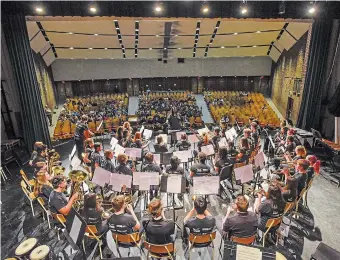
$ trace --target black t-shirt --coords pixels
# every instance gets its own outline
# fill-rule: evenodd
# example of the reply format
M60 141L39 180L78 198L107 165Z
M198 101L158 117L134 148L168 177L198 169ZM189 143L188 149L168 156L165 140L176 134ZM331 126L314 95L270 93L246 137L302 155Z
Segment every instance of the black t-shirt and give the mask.
M125 213L123 214L118 214L120 215L114 214L112 215L108 221L108 225L110 230L114 233L123 234L129 234L133 233L133 227L137 224L132 215L128 214L129 213Z
M285 149L285 152L293 153L295 149L296 146L295 143L290 143L292 144L288 144Z
M92 172L94 172L95 168L95 164L98 163L100 168L101 167L104 168L106 164L106 160L104 158L99 152L95 151L91 154L91 159L90 157L91 162Z
M233 236L240 237L248 237L252 236L257 233L258 220L256 214L253 212L246 211L248 212L237 212L231 215L229 215L225 222L223 226L223 231L228 233L229 237Z
M83 140L84 138L84 131L89 129L87 124L86 124L82 122L78 122L76 125L74 138L76 139L74 140Z
M293 177L298 180L297 191L297 195L299 196L301 192L306 186L306 182L308 177L307 173L301 174L303 173L296 173Z
M32 164L35 169L36 170L40 170L38 169L40 168L35 165L39 162L47 162L46 157L44 157L40 155L36 155L36 156L32 162Z
M220 136L216 136L216 135L212 137L212 143L213 143L215 148L218 149L218 142L220 141L221 137Z
M194 176L205 176L209 174L210 172L210 167L208 165L201 163L196 163L198 164L194 164L190 169L190 171L194 173Z
M232 163L229 159L220 159L216 161L214 166L218 168L219 168L219 173L223 167L229 164L233 164Z
M39 191L38 197L41 197L43 200L45 204L46 206L49 200L50 195L53 190L53 188L51 186L47 185L43 185L41 188L40 193Z
M283 214L284 208L279 208L279 206L274 203L271 199L265 199L260 205L258 209L258 211L261 215L260 219L259 220L259 229L261 230L265 230L265 226L268 219L271 218L275 218L280 216Z
M101 213L99 212L95 209L89 208L91 209L89 209L83 213L84 219L86 221L87 225L95 225L97 229L98 233L100 232L102 228Z
M216 219L211 216L209 216L202 219L195 217L190 218L184 225L186 227L190 229L190 233L197 235L209 234L210 233L215 229L216 225Z
M170 127L171 130L180 130L181 128L180 122L178 118L173 116L170 116L168 120Z
M168 149L166 144L160 144L162 145L158 144L154 144L154 148L156 153L161 153L168 152Z
M166 173L171 174L177 174L184 175L184 169L180 166L176 167L178 168L173 168L170 164L170 166L167 166L166 169Z
M134 142L134 146L137 148L142 148L142 141L139 139Z
M174 233L175 229L175 223L171 220L162 220L164 219L157 220L151 219L153 220L144 220L142 221L142 225L145 231L146 235L146 239L149 243L156 244L165 244L170 243L173 241L171 237Z
M67 198L66 197L63 193L53 190L50 195L48 204L49 204L50 211L53 213L59 213L59 210L66 206L68 202Z
M133 173L131 169L127 166L125 165L127 164L121 164L116 168L116 172L121 174L128 175L133 175Z
M314 167L309 167L307 170L307 177L306 184L308 185L311 179L313 178L314 174Z
M191 143L187 142L189 141L184 140L183 141L179 141L176 145L177 148L178 146L180 150L189 150L187 149L191 147Z
M153 163L149 163L145 165L144 165L142 169L143 172L159 172L157 173L162 174L162 170L161 170L160 166L156 165L158 164Z

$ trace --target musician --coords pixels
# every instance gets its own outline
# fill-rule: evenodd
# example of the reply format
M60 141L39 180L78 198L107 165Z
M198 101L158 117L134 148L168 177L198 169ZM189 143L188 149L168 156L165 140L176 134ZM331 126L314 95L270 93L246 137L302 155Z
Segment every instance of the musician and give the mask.
M214 146L215 150L219 149L218 148L218 142L219 142L221 138L220 133L220 128L216 127L214 130L214 136L212 138L212 143Z
M46 172L44 171L39 171L36 175L36 180L34 188L34 194L36 197L40 197L43 199L44 203L44 205L47 205L49 198L50 195L53 190L52 184L49 181L46 175Z
M117 138L118 142L122 140L123 138L123 127L121 126L120 125L117 129L116 136L116 140Z
M110 149L108 149L104 151L104 155L106 163L105 164L103 168L108 171L114 173L115 171L115 167L112 161L114 155L112 150Z
M98 143L98 142L94 144L94 150L91 155L91 170L93 174L95 170L95 168L100 167L104 168L106 163L106 161L102 155L100 153L101 149L102 151L102 147L101 143Z
M233 163L228 157L228 149L225 147L221 147L218 152L218 156L216 160L214 166L217 173L220 174L221 169L227 165L229 164L233 164Z
M141 132L138 132L138 130L135 134L133 141L133 142L132 146L136 148L145 149L148 145L148 143L147 143L144 145L143 146L142 136Z
M284 174L285 178L285 183L286 185L287 186L283 187L282 192L283 199L287 202L292 202L296 200L297 195L298 179L293 176L290 175L290 172L288 168L284 168L282 172Z
M189 234L189 232L194 235L200 235L212 233L216 226L216 220L207 209L207 202L205 198L201 196L197 196L194 201L194 208L188 213L184 219L183 239L186 244ZM211 243L206 244L201 246L207 246ZM195 213L197 215L194 217Z
M209 174L210 174L210 165L209 167L206 163L206 154L202 152L199 152L198 155L198 160L199 162L191 166L190 171L190 179L195 176L205 176Z
M249 149L253 149L255 148L255 144L254 140L251 135L252 131L251 133L251 129L247 128L243 130L243 138L246 138L248 140L249 148Z
M249 158L249 150L247 150L243 148L244 149L240 149L240 150L235 159L236 159L236 163L240 163L245 162L247 165Z
M237 155L238 153L236 149L235 150L234 142L232 141L228 141L228 154L233 157Z
M150 152L148 152L145 156L145 163L143 167L142 168L142 172L158 172L160 176L162 173L162 169L158 165L154 163L154 157L152 153ZM159 186L157 185L150 185L150 201L155 195L157 198L158 194L158 190Z
M225 217L222 222L223 230L227 235L229 239L232 236L241 237L241 238L253 236L257 233L258 219L255 213L251 211L248 211L249 203L247 199L243 195L239 195L236 199L234 204L228 207L227 213Z
M296 156L293 159L293 161L296 161L300 159L305 159L307 154L305 147L301 145L300 145L295 148L295 152Z
M208 134L205 131L202 136L202 140L199 141L197 145L198 147L199 152L201 151L201 147L204 146L211 144L213 144L212 142L209 138Z
M59 213L67 216L71 209L73 204L78 198L78 192L75 192L69 200L68 201L65 195L64 194L64 190L65 192L67 186L66 177L62 175L57 175L59 176L55 176L52 180L52 185L54 189L50 194L48 204L51 212L54 213Z
M94 142L92 138L87 138L84 143L85 147L85 155L83 159L84 163L88 166L91 166L91 159L90 161L91 156L94 151Z
M43 142L35 142L34 145L30 160L29 161L29 165L33 166L33 161L36 157L37 155L37 151L38 147L39 147L43 146Z
M88 225L95 225L97 230L97 235L100 235L106 232L108 228L107 225L106 221L102 221L102 217L103 209L102 209L97 201L96 194L94 193L89 193L84 196L84 208L82 212L83 217L87 224Z
M88 116L86 115L82 115L81 120L82 121L78 121L76 125L74 137L75 143L77 150L78 159L82 161L82 153L84 152L84 148L85 132L86 130L90 135L94 135L89 129L87 124L88 120Z
M282 127L281 127L280 131L275 134L273 139L274 143L280 142L285 140L287 135L288 129L288 127L284 126Z
M170 243L175 241L176 232L175 225L174 221L166 219L164 215L164 210L162 206L161 200L154 198L148 206L148 211L151 216L151 219L147 219L142 221L142 227L145 232L146 236L146 241L150 243L159 245L160 244L165 244Z
M307 179L306 183L309 184L310 180L314 177L314 174L316 174L318 175L320 171L320 162L321 161L317 160L317 157L313 155L308 155L306 158L309 163L310 164L308 169L307 170Z
M119 164L116 168L116 172L121 173L119 174L131 175L132 177L133 173L130 167L127 166L128 156L126 154L122 153L121 153L119 154L118 155L117 160Z
M289 154L293 153L296 147L296 145L294 141L294 137L292 136L287 136L286 142L285 145L285 153L289 153Z
M36 150L36 156L32 162L32 166L34 167L36 172L39 171L39 166L38 168L37 164L43 162L47 164L48 166L47 157L47 146L43 144L43 145L37 147Z
M131 135L129 130L125 129L123 131L123 138L117 143L123 147L130 147L132 143L132 140Z
M155 145L154 143L154 148L156 153L161 153L168 152L167 144L164 141L162 136L160 135L158 135L156 139L157 143Z
M165 171L166 171L167 174L179 174L183 176L184 176L184 170L180 165L180 161L178 157L176 156L172 156L170 159L170 166L167 166Z
M250 127L251 131L251 139L255 140L254 141L254 146L258 146L257 145L259 141L258 125L257 123L253 121L253 123L252 121L250 125L251 129Z
M297 195L300 196L301 191L306 187L308 177L307 170L308 169L310 165L309 161L308 161L304 159L299 159L298 161L297 159L296 168L295 166L296 173L293 177L296 179L298 179Z
M283 199L280 187L276 185L270 185L267 193L262 191L258 193L258 197L255 202L254 208L256 213L260 214L259 224L258 228L262 231L266 231L266 224L268 219L271 218L275 218L280 216L283 214L285 207L285 202ZM265 195L265 199L261 204L262 196Z
M188 142L188 138L185 132L181 135L181 139L177 142L176 147L178 147L180 151L187 150L191 147L191 143Z
M125 123L124 121L123 127L123 131L126 130L128 130L130 135L132 134L133 130L131 127L129 122L127 120Z

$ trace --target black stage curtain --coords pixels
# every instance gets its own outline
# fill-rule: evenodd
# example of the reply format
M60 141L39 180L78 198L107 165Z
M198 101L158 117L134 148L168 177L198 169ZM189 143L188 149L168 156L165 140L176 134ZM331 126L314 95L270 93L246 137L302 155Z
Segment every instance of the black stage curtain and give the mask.
M312 32L309 49L309 55L303 91L303 95L299 113L297 123L297 127L308 130L312 128L319 129L319 125L321 114L321 97L325 82L325 74L327 62L329 45L331 34L332 21L324 20L314 20L312 28Z
M2 15L2 25L8 48L11 62L14 73L20 99L24 134L24 140L29 151L32 150L34 142L41 141L51 147L51 141L44 110L41 98L35 70L34 61L32 52L28 36L25 18L22 14L15 15Z

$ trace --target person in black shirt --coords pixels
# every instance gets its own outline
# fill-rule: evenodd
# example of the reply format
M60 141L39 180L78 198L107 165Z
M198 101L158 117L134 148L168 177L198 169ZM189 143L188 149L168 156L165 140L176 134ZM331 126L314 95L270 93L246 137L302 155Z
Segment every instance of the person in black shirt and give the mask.
M252 139L254 142L254 146L255 148L258 144L259 139L258 128L258 124L256 122L252 122L250 126L251 128L251 135L250 135Z
M124 131L123 129L123 139L122 139L117 143L123 147L127 147L127 148L131 147L132 143L131 132L129 130L125 129Z
M252 236L256 234L257 230L258 223L258 219L255 213L248 210L249 203L247 199L243 195L239 195L236 199L236 203L228 207L228 210L226 216L223 221L223 232L226 233L227 237L230 238L233 236L243 238ZM234 212L234 214L230 213Z
M52 185L54 189L50 194L48 203L50 211L53 213L59 213L67 216L71 209L73 204L78 198L78 194L76 191L68 201L67 199L63 192L66 190L67 185L65 176L61 175L57 175L59 176L55 176L52 180Z
M201 196L199 196L195 198L194 203L194 208L188 213L184 219L184 231L183 238L184 236L184 241L187 242L188 235L189 232L194 235L200 235L212 233L216 227L216 220L215 220L207 209L207 202L205 198ZM210 243L202 245L203 246L208 246ZM197 215L194 217L195 213Z
M99 207L99 205L96 200L96 194L94 193L89 193L85 195L84 200L84 208L82 214L88 226L89 225L95 225L97 230L97 235L100 235L107 231L107 226L106 221L102 221L101 217L102 215L103 209Z
M164 215L164 210L161 203L161 200L154 198L148 206L148 211L151 216L151 219L146 219L142 221L142 227L145 232L146 236L146 241L150 243L159 245L162 244L166 244L174 242L176 233L175 230L175 223L171 220L167 220Z
M210 166L206 165L206 154L202 152L199 152L198 157L199 163L194 164L190 169L190 178L194 177L195 176L205 176L209 174L210 174Z
M85 140L85 155L83 159L84 163L88 166L91 166L91 156L94 151L94 142L92 138L89 138Z
M290 176L290 173L288 169L287 168L283 170L283 172L285 176L285 180L286 186L282 189L282 193L283 199L287 202L292 202L296 200L297 195L298 179L293 176Z
M225 165L232 164L232 163L228 158L228 151L226 147L220 147L218 153L218 157L216 161L214 167L215 165L215 170L219 175L221 170Z
M156 139L157 143L155 145L154 143L154 148L156 153L161 153L168 152L167 144L165 143L164 142L162 136L158 135Z
M95 143L94 146L94 151L91 155L91 159L90 157L91 163L91 170L93 174L95 170L95 168L100 167L104 168L106 163L105 159L104 158L100 153L100 152L102 149L101 143Z
M214 136L212 138L212 142L214 146L216 152L218 150L219 146L218 147L218 142L219 142L221 138L220 133L220 128L216 127L214 130Z
M178 143L177 141L176 147L178 147L180 151L184 150L188 150L191 146L191 143L188 142L188 139L186 134L184 132L181 136L181 139Z
M289 154L293 153L296 147L296 145L294 141L294 137L292 136L288 136L286 140L285 149L285 153L289 153Z
M244 149L240 149L240 151L238 155L236 157L236 163L240 163L245 162L247 165L249 158L249 150Z
M297 173L293 176L296 179L298 179L297 195L300 196L301 191L306 187L307 183L308 176L307 174L307 170L309 167L310 166L308 161L304 159L301 159L297 160L296 166L295 168Z
M158 172L160 176L162 173L162 169L158 165L154 163L154 158L153 154L149 152L145 156L145 164L142 168L142 172ZM154 196L158 196L158 190L159 186L157 185L150 185L150 201Z
M106 149L108 150L105 150L104 154L106 163L105 164L103 168L108 171L113 173L114 171L115 173L115 167L112 161L113 157L113 151L110 149Z
M81 118L81 122L80 120L76 125L74 137L75 143L77 150L78 159L82 161L82 154L84 151L85 132L86 130L90 135L94 135L93 134L89 129L87 124L88 120L88 119L87 115L83 115Z
M47 206L49 198L50 195L53 190L52 185L48 180L46 176L46 171L39 171L36 176L36 183L34 187L34 194L36 197L40 197L43 199L45 207L46 206Z
M38 147L39 147L43 146L43 142L35 142L31 156L29 161L29 165L33 166L33 162L37 155L37 151Z
M133 175L133 173L130 167L127 166L128 156L126 154L122 153L121 153L117 155L117 160L119 164L116 168L116 172L121 174L128 175Z
M36 152L37 154L32 162L32 166L33 166L36 172L39 171L40 168L39 165L42 165L38 163L46 163L47 165L47 147L46 145L42 145L36 148Z
M234 146L234 142L230 141L228 143L228 154L233 157L235 157L238 153Z
M124 127L120 126L117 128L116 138L119 142L120 141L123 139L123 128Z
M166 169L166 173L169 174L179 174L183 176L184 176L184 170L180 165L180 161L178 157L176 156L172 156L170 159L170 166L167 166Z

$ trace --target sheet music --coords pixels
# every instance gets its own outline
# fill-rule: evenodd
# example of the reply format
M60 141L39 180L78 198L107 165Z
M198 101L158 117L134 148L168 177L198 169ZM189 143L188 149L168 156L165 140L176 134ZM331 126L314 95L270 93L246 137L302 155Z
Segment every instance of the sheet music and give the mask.
M158 165L160 165L161 161L161 155L159 154L153 154L154 158L154 163Z
M167 192L170 193L181 193L182 181L182 175L173 174L169 174L171 175L168 175L167 184Z
M234 168L235 176L236 180L241 180L241 183L245 183L249 181L253 180L253 174L252 165L249 164L235 169Z
M162 136L163 141L166 145L168 142L168 136L165 134L161 134L158 136Z
M223 137L223 139L222 137L218 143L218 146L221 147L228 147L228 145L227 141L225 137Z
M234 139L234 137L231 131L230 130L232 129L230 129L226 131L225 134L226 137L229 141L233 141Z
M123 153L125 152L125 148L121 146L118 144L117 143L114 149L114 154L116 158L118 155L118 154Z
M127 155L131 158L141 158L142 156L142 149L138 148L125 148L125 154Z
M173 155L177 156L181 161L181 163L188 162L189 160L187 159L192 158L191 150L186 150L184 151L177 151L173 152Z
M219 180L219 176L203 176L201 177L193 177L193 187L194 189L193 194L200 195L207 195L218 194L219 192L219 184L220 186Z
M232 135L234 136L232 137L237 137L237 130L236 132L235 128L232 127L230 130Z
M186 133L182 131L183 132L176 132L176 140L179 140L177 141L181 140L181 136Z
M81 162L79 158L77 157L79 156L74 156L72 159L71 164L69 165L71 165L73 170L75 170L80 166Z
M122 190L123 185L130 189L131 187L132 181L132 177L131 175L127 175L115 173L112 173L110 179L109 185L113 186L112 187L112 190L117 192L121 192Z
M205 133L208 133L209 131L209 129L205 127L206 128L198 129L197 132L200 133L198 134L202 136L204 132Z
M214 148L212 144L208 144L210 145L203 146L201 147L201 151L207 155L208 156L215 154Z
M94 175L92 181L94 183L102 187L104 187L106 183L110 183L110 178L112 173L100 167L97 167L95 170Z
M144 129L143 133L143 137L148 140L152 137L152 130L146 129Z
M198 143L199 141L198 137L194 134L190 135L188 135L188 142L193 143Z
M78 238L82 224L81 220L80 220L76 214L75 213L74 217L70 232L69 231L69 235L74 243L77 243Z
M248 259L255 260L262 260L262 253L260 249L246 246L241 245L237 245L236 256L236 260L250 260Z
M150 189L150 185L159 185L159 173L157 172L133 172L133 185L137 185L139 186L139 190L148 190Z
M114 137L113 136L110 142L110 144L112 148L113 150L113 148L118 142L118 140Z
M263 151L259 152L254 158L255 165L256 167L260 167L260 169L263 169L265 165L265 160Z

